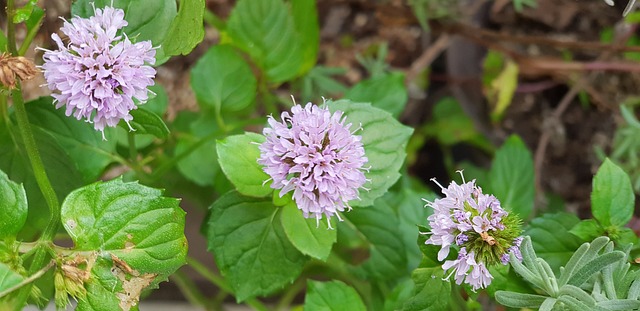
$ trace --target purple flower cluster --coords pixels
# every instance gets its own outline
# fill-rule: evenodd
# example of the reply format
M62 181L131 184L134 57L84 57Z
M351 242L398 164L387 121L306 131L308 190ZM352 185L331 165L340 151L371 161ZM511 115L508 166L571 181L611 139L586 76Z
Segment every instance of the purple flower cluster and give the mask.
M105 126L114 127L123 119L128 125L132 118L130 111L137 108L134 99L143 104L148 98L148 87L154 84L155 69L148 65L155 63L155 50L149 41L132 43L126 35L118 35L118 31L127 25L123 10L106 6L104 9L95 9L95 16L88 18L75 17L65 22L61 30L68 38L69 42L65 45L58 34L51 34L59 50L44 50L42 69L49 89L58 92L53 94L57 109L66 105L66 116L73 115L77 120L84 119L93 123L95 129L104 133Z
M334 214L341 220L338 213L350 208L348 201L359 198L359 189L367 180L363 172L363 165L367 162L360 136L354 135L350 129L352 124L346 124L346 118L340 110L332 114L328 109L308 103L305 107L296 104L290 112L283 112L279 121L270 116L268 120L269 126L262 131L267 140L259 146L261 155L258 161L273 182L271 188L280 189L280 197L293 190L293 199L306 218L315 217L318 222L325 214L329 220Z
M431 237L424 243L441 246L437 256L439 261L446 259L452 246L459 249L457 259L453 260L447 260L443 265L444 271L452 269L447 279L453 275L457 284L464 282L472 286L474 291L480 288L486 288L491 282L492 276L486 267L498 263L507 264L509 260L509 254L513 254L517 259L522 259L519 247L522 240L520 236L519 220L515 216L511 216L501 206L499 200L492 195L483 194L482 189L475 185L475 180L466 183L463 176L463 184L458 185L454 180L446 189L434 180L441 188L445 197L437 199L432 202L428 201L426 205L434 209L434 213L428 217L431 231L426 233Z

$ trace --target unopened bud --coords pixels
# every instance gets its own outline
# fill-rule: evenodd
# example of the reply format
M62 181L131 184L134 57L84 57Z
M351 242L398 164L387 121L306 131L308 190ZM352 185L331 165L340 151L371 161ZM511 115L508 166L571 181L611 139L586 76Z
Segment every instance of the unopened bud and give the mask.
M66 289L65 282L63 275L57 270L54 277L55 299L55 304L58 309L65 309L69 301Z

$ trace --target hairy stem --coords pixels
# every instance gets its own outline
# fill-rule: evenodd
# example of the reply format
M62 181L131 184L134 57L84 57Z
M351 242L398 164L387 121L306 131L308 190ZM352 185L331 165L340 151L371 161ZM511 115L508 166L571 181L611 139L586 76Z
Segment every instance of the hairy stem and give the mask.
M196 286L193 281L186 276L182 271L178 271L170 277L172 281L176 284L187 300L192 305L196 306L200 306L208 310L212 310L210 303L204 296Z
M50 269L55 265L55 260L51 260L46 266L36 272L19 283L1 292L0 293L0 298L4 297L9 294L15 291L36 280L42 276Z

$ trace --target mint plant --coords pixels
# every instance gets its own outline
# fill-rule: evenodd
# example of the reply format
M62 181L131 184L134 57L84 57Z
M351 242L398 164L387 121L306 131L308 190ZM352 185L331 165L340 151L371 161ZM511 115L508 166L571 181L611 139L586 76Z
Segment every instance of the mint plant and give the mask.
M259 310L475 310L500 304L512 308L622 310L640 309L640 280L636 264L638 236L630 227L636 200L628 173L635 171L633 160L621 167L606 158L593 178L590 217L582 220L557 206L553 214L534 209L534 160L526 142L515 134L495 146L479 132L454 98L444 98L435 105L432 118L415 129L400 122L408 107L407 74L390 66L391 45L376 43L376 54L355 57L367 76L350 86L344 78L345 70L321 64L318 6L314 0L236 0L226 18L215 15L204 0L76 0L52 36L38 36L46 13L37 1L6 1L7 24L0 38L0 310L20 310L29 305L86 310L145 310L142 299L159 286L176 286L190 303L207 310L218 310L233 302ZM197 99L197 111L176 108L160 77L165 63L189 54L195 55L185 82ZM415 172L420 152L432 140L444 147L443 173L428 184L416 177L436 172ZM410 1L426 30L428 16L446 19L457 15L456 2ZM472 146L491 159L486 167L454 160L460 144ZM501 77L510 87L493 122L501 122L516 91L518 72ZM46 83L39 87L52 93L32 100L24 84L40 75ZM183 269L191 269L217 288L218 295L202 291ZM199 226L206 242L187 241L186 226ZM216 260L207 262L187 255L189 248L208 250ZM198 209L206 216L194 224L185 224L185 210ZM206 32L214 28L220 38L203 42ZM627 109L621 112L633 128L635 119ZM534 1L512 1L518 10ZM24 55L35 48L36 59Z

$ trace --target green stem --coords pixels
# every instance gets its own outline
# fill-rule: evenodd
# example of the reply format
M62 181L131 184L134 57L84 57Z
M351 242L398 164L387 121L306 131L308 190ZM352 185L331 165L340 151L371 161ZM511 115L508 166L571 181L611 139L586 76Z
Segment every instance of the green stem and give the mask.
M176 284L187 300L190 304L195 305L201 306L207 310L211 310L210 302L208 301L196 286L194 282L190 279L181 271L178 271L171 276L171 280Z
M202 263L191 257L187 257L187 264L193 268L197 272L203 276L208 280L215 285L222 291L229 293L233 293L233 290L229 284L223 278L212 271ZM246 304L250 306L254 309L260 311L270 311L263 303L253 297L252 299L246 300Z
M130 131L127 133L129 152L129 166L135 173L137 177L141 182L145 183L149 183L149 175L145 172L143 167L140 163L138 159L138 151L136 145L134 132Z
M13 20L15 13L15 9L14 0L8 0L6 9L7 15L7 36L8 38L7 47L9 51L13 56L17 55L16 45L15 32L15 23L14 25Z
M12 98L19 130L30 162L33 170L34 176L39 187L49 208L50 215L50 219L40 240L51 241L55 235L59 225L60 219L60 207L58 199L45 170L45 168L39 153L37 146L28 118L21 92L19 88L20 85L18 81L18 88L12 91Z
M234 291L227 282L220 276L216 274L203 264L197 260L191 257L187 257L187 264L193 268L194 270L200 274L223 291L230 293Z
M0 299L13 292L36 280L42 276L51 268L55 265L55 260L51 260L48 265L47 265L35 273L30 276L19 283L7 289L0 292Z
M288 287L285 293L283 294L275 308L276 311L285 310L291 309L291 303L300 292L305 288L306 284L306 280L303 278L298 278L292 286Z

